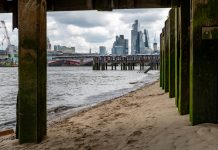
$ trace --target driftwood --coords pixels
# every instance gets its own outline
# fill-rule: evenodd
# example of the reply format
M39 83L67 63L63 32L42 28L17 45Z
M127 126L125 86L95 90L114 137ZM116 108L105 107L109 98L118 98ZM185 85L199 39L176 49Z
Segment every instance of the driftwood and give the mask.
M12 129L8 129L10 130L0 131L0 137L6 136L12 134L14 134L14 130Z

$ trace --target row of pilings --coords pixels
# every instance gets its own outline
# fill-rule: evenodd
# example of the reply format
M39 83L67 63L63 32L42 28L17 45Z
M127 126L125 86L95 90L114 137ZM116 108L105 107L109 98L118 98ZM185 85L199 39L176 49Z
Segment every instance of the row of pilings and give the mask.
M93 58L93 70L108 70L109 65L111 69L111 70L115 70L119 69L116 67L120 67L120 70L135 70L135 67L139 65L140 70L145 70L148 66L150 69L151 70L158 70L160 65L160 56L158 55L129 55L127 56L97 56Z
M167 93L169 90L172 98L175 95L177 105L181 114L190 114L190 118L192 125L207 122L217 123L218 118L217 85L217 68L218 30L218 0L169 0L166 4L175 3L178 7L174 8L174 12L175 18L170 16L163 30L161 37L161 85ZM23 0L15 1L14 2L4 0L0 2L0 9L7 9L13 11L14 24L18 25L19 43L19 91L17 103L17 137L20 143L35 142L41 142L47 133L47 116L46 99L47 75L46 46L47 42L46 29L46 16L47 8L56 8L52 10L73 10L72 6L81 9L80 4L90 4L79 1L57 1L52 6L50 1L42 0L33 0L29 1ZM146 5L141 5L142 3L146 4L151 2L143 1L138 2L129 0L127 1L118 1L125 4L120 8L130 8L128 4L141 8ZM112 2L107 1L93 1L93 4L100 4L100 6L107 6L109 3L110 9ZM155 0L163 7L165 6L162 0ZM78 5L66 5L72 2L76 2ZM173 63L173 56L175 56L175 65ZM175 41L175 47L171 44ZM171 50L175 50L175 55L173 53ZM10 3L13 5L4 5ZM91 5L87 5L89 9ZM99 7L90 8L95 9ZM172 29L174 25L175 30ZM60 3L66 3L63 5ZM157 5L151 5L154 7ZM175 26L173 22L174 18Z
M184 115L189 114L192 125L203 123L218 123L218 109L217 86L217 66L218 36L218 0L208 0L204 1L194 0L188 0L186 1L181 1L179 6L170 10L168 19L165 21L165 25L160 36L160 85L166 92L169 92L169 98L175 98L175 104L178 108L179 114Z

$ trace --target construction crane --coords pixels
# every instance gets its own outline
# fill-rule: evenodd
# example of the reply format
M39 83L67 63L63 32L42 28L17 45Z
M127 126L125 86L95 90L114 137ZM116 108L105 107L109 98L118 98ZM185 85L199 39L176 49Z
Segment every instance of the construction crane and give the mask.
M13 63L15 62L14 51L14 47L11 43L10 38L8 33L7 28L4 21L2 19L0 22L2 26L2 29L3 27L5 34L4 32L4 37L2 43L2 47L3 45L4 40L6 40L7 44L7 46L6 51L7 51L9 55L9 60L10 58Z

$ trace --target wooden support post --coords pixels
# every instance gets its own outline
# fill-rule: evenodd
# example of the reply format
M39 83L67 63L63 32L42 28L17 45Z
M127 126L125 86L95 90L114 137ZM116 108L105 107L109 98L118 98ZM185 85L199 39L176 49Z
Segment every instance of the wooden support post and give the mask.
M92 63L93 70L96 70L96 66L95 68L96 64L95 65L96 58L93 58L93 65Z
M191 10L192 14L191 19L191 52L190 59L191 57L190 66L190 119L193 125L206 122L213 123L218 123L218 106L217 89L217 73L218 39L218 0L208 0L206 1L192 0L192 5Z
M114 69L116 70L117 57L115 57L114 64Z
M179 15L181 10L180 7L177 7L175 13L176 13L175 16L176 23L175 30L176 31L175 34L175 103L178 108L179 96L179 78L180 62L180 32L181 30L180 21L179 21L180 19Z
M104 63L101 63L101 70L105 70L104 67Z
M46 134L46 124L47 120L46 118L47 114L46 107L46 81L47 75L46 70L47 64L46 55L47 51L46 45L47 41L46 32L46 0L28 0L30 1L22 0L18 0L19 24L19 92L18 105L19 105L17 118L19 123L17 126L19 131L18 134L19 142L22 143L34 142L37 143L41 141Z
M161 45L162 49L162 53L161 51L162 58L161 62L162 72L162 89L166 88L165 87L165 28L163 28L162 31L162 42L161 40L162 46Z
M169 97L171 98L175 97L175 8L172 8L170 11L169 15L170 25L170 40L169 57Z
M160 36L160 60L164 59L162 57L162 37L163 33L161 33ZM162 74L162 65L160 68L160 87L164 86L163 85Z
M164 86L165 92L169 92L169 50L170 46L169 48L170 44L169 46L170 31L170 22L169 18L168 18L165 23L165 43L164 41L165 45L164 58L164 82L165 80Z
M185 0L187 1L181 1L181 10L179 15L180 17L181 32L180 37L180 65L179 84L179 101L178 105L179 113L182 115L188 114L189 112L189 71L190 53L190 0Z

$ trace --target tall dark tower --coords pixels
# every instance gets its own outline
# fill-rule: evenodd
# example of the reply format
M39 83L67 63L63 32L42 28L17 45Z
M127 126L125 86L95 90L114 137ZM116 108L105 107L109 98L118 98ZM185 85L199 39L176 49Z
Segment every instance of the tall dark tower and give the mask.
M145 42L144 43L145 47L149 48L149 37L148 30L146 29L144 30Z

